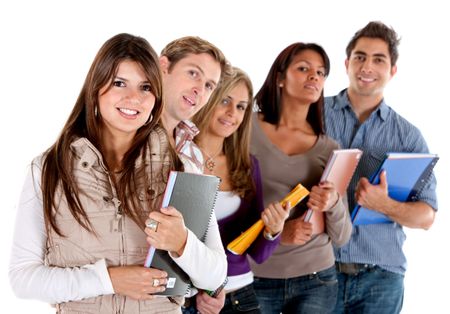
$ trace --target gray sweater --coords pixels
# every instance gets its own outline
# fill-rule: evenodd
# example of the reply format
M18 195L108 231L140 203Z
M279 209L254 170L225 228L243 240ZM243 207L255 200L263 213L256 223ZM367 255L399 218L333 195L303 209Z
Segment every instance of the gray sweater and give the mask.
M277 148L269 139L261 128L256 114L254 114L251 144L251 152L259 160L262 178L264 205L267 206L270 202L280 201L299 182L309 190L313 186L318 184L324 168L332 150L338 148L338 144L330 138L324 135L320 135L314 146L306 153L288 156ZM314 235L310 241L303 245L279 245L269 259L262 264L251 263L252 270L257 277L272 278L292 278L324 270L334 265L335 260L332 245L341 246L349 240L352 228L346 198L339 200L337 204L325 213L325 233ZM290 219L297 217L302 213L305 208L306 201L304 199L297 207L291 210Z

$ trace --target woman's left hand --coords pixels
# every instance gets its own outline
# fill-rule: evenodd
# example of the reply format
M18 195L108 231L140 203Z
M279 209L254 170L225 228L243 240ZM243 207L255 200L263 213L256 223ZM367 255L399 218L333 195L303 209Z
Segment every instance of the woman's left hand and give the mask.
M326 211L333 207L337 202L339 198L339 195L335 189L333 183L326 181L320 183L312 188L309 195L309 199L307 203L308 208L313 210L322 211L320 212Z
M161 208L161 212L154 211L150 213L148 221L151 219L157 222L156 228L149 228L146 221L147 226L145 229L147 236L147 242L152 246L158 249L163 249L179 256L183 254L187 239L188 232L185 226L182 214L172 206L165 208Z

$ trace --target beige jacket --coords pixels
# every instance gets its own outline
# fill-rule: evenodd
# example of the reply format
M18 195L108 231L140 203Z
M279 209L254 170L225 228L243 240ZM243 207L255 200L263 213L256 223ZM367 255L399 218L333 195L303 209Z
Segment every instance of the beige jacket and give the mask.
M70 213L65 198L60 197L56 220L65 237L58 236L55 232L51 232L47 242L47 250L45 258L46 266L75 267L94 263L100 259L105 259L108 266L135 265L143 265L148 250L148 246L143 228L121 212L121 205L101 155L95 147L85 138L81 138L70 145L76 157L74 167L74 178L81 190L80 197L82 204L88 215L95 234L87 231L78 224ZM150 211L159 208L170 168L170 158L167 137L162 129L158 128L151 134L149 149L146 156L141 156L136 163L136 170L145 167L145 172L153 174L149 190L145 191L142 183L143 177L138 177L138 196L142 203L142 209L141 214L144 221ZM136 301L120 295L105 295L79 301L56 304L57 313L180 313L180 307L176 304L172 303L166 298L158 298L148 301ZM144 201L146 193L151 202ZM177 301L182 304L181 296Z

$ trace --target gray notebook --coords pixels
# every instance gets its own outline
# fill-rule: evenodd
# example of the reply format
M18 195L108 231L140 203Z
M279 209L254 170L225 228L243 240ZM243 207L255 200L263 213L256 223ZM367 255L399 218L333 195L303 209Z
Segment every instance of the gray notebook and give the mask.
M171 171L168 181L163 200L162 207L172 206L182 213L186 227L192 231L201 241L205 240L210 220L214 209L220 178L215 176L189 173L175 171ZM191 282L188 275L176 264L165 250L153 249L150 247L145 266L161 269L168 273L168 283L164 292L158 293L156 295L172 296L179 295L185 295L189 290L191 286Z

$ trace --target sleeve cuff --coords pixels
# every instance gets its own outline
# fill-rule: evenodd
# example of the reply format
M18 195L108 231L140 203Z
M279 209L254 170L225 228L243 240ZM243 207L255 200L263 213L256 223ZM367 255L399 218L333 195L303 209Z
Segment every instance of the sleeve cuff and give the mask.
M103 294L115 294L112 284L107 267L106 260L102 259L96 262L96 263L83 266L83 268L89 269L95 272L96 273L101 284L103 291L102 295Z

